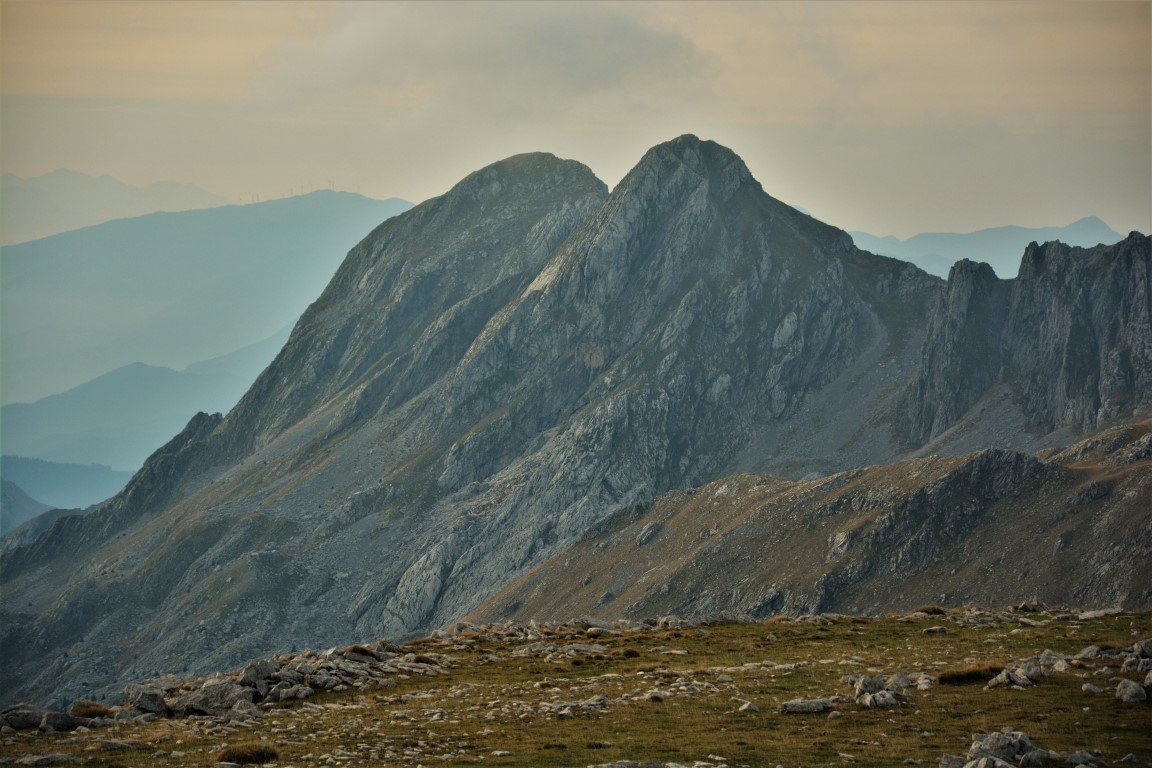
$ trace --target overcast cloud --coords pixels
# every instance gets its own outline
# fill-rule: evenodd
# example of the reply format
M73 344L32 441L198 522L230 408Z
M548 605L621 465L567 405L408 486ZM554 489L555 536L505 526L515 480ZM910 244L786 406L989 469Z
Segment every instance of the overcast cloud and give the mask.
M723 142L741 154L769 192L841 227L902 235L929 230L965 230L1002 224L1057 225L1094 213L1120 231L1152 229L1152 6L1147 3L419 3L7 3L3 4L0 160L5 170L28 176L63 166L141 183L164 179L187 181L239 200L276 196L329 184L373 195L426 199L482 165L521 151L546 150L587 163L613 185L650 145L688 131Z

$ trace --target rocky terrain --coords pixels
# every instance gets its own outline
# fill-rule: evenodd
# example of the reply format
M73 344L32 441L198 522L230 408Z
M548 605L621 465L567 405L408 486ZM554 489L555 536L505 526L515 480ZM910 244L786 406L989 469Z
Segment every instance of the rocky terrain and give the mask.
M501 591L471 617L477 621L557 619L573 612L632 619L666 612L701 619L722 613L759 618L779 613L880 611L931 602L1074 599L1084 605L1142 607L1152 604L1152 420L1101 433L1061 450L1035 456L997 449L955 457L932 457L846 471L809 481L786 481L764 475L738 475L627 508L597 526L585 540L548 560Z
M0 764L40 765L177 766L271 763L281 766L459 765L653 767L924 765L953 767L1152 765L1152 615L1101 611L1083 613L1027 603L1009 611L944 610L932 605L875 620L834 613L774 618L766 622L695 622L670 616L638 622L587 618L554 623L458 625L402 647L387 641L274 656L229 673L183 679L170 677L128 686L111 706L78 701L67 714L19 704L1 713Z
M908 264L858 250L847 233L798 212L767 194L734 152L686 135L651 149L611 193L584 165L544 154L519 155L475 172L448 192L382 224L352 250L323 294L304 314L278 357L227 416L202 414L149 459L124 492L84 517L63 517L35 541L0 553L1 699L57 704L86 694L111 695L124 681L224 668L293 648L339 646L358 636L407 637L457 621L511 581L572 546L616 511L748 471L795 481L903 459L920 450L954 455L991 447L1031 451L1068 443L1076 432L1147 414L1149 407L1149 238L1135 233L1108 249L1037 248L1018 278L969 288L961 267L946 283ZM943 495L909 564L950 545L968 553L964 589L1000 584L996 551L955 542L983 501L953 524ZM1149 514L1117 505L1129 536L1116 551L1097 552L1085 578L1139 585L1130 554L1147 535ZM1034 459L990 456L976 464L1004 498L1011 483L1054 483ZM899 575L900 560L860 566L877 569L868 589L850 599L862 609L895 604L884 573ZM1092 592L1140 601L1135 586L1107 586ZM941 479L968 459L925 464ZM1088 508L1105 518L1122 494ZM1035 530L1012 529L1017 541L1032 542ZM911 499L892 520L916 517ZM741 589L772 601L760 583Z

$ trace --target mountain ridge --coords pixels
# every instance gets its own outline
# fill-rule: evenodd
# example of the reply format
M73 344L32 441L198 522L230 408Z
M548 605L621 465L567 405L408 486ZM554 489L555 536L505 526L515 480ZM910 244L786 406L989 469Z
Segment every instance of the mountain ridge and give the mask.
M966 233L940 232L921 233L902 239L892 236L880 237L857 231L850 233L857 245L865 250L907 260L940 277L946 277L955 262L966 259L990 264L998 276L1013 278L1018 272L1020 255L1029 243L1059 241L1073 246L1090 247L1100 244L1110 245L1123 239L1123 235L1113 230L1097 216L1085 216L1063 227L1026 227L1011 225L987 228Z
M488 593L575 543L615 509L748 470L794 479L896 460L921 447L908 419L907 393L922 372L932 316L948 327L946 283L909 264L857 249L845 232L804 215L766 194L734 152L689 135L653 147L611 193L583 165L536 153L480 169L451 190L376 228L352 250L318 300L304 313L278 357L227 417L200 415L151 459L123 493L90 516L61 520L31 547L0 555L12 600L2 604L11 619L0 640L10 648L77 643L68 660L17 658L4 680L12 695L65 695L82 682L93 688L163 671L181 659L208 670L290 644L331 645L352 635L415 634L474 611ZM1116 268L1100 290L1142 290L1121 280L1143 263L1111 246L1092 253ZM76 616L104 617L99 632L82 636ZM31 583L32 565L58 570L52 584ZM1109 344L1143 332L1133 322L1102 339ZM1031 445L1046 437L1011 427L1010 438ZM132 647L134 658L110 655L107 647ZM1129 244L1132 255L1148 251L1145 236Z
M188 210L229 204L229 199L208 192L191 184L163 181L155 182L144 187L132 185L108 175L93 176L65 168L59 168L43 175L26 178L9 173L0 176L0 192L6 200L0 223L3 245L8 246L111 220L166 210Z

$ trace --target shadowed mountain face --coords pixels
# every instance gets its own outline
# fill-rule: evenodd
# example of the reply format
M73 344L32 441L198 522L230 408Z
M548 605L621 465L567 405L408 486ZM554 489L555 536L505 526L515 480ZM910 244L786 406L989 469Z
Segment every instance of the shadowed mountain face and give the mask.
M471 175L451 191L381 225L352 250L323 294L302 317L279 356L227 417L201 415L148 461L126 491L86 518L63 518L34 544L4 553L4 648L17 649L2 681L10 696L71 695L178 667L217 668L288 645L326 646L348 637L414 633L463 616L510 579L568 547L616 508L748 470L795 478L891 460L921 446L909 424L907 392L921 380L926 334L945 285L912 265L860 251L846 235L767 196L736 154L688 135L651 149L611 194L583 165L542 154L515 156ZM1041 441L1020 427L1009 436L1016 441ZM78 649L66 657L44 653L59 646ZM1147 238L1131 237L1131 247L1147 249Z
M1146 412L1152 405L1152 253L1148 238L1135 233L1115 246L1087 249L1071 248L1061 243L1031 244L1025 252L1018 278L1000 281L987 265L962 260L953 267L947 287L931 314L919 375L909 398L912 435L920 442L937 438L960 422L981 401L995 400L996 422L1020 423L1033 432L1046 433L1065 426L1091 431L1132 413Z
M704 619L726 612L760 619L777 613L866 612L905 610L931 603L1013 604L1030 600L1086 606L1146 606L1152 603L1149 514L1152 504L1152 421L1107 431L1057 453L1035 456L998 449L956 457L932 457L847 471L808 482L790 482L763 475L741 474L629 508L604 521L581 542L515 581L468 618L477 622L548 620L584 616L633 619L667 615Z

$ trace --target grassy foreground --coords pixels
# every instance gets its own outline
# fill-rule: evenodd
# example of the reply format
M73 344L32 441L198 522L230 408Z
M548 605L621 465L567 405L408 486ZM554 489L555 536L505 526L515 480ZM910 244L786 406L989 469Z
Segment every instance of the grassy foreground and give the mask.
M972 734L1010 726L1027 733L1035 745L1060 752L1091 751L1104 766L1131 754L1142 764L1152 764L1152 703L1124 704L1113 696L1118 676L1142 682L1146 672L1122 673L1111 659L1081 660L1030 688L984 688L985 678L909 691L895 708L867 709L854 702L844 675L889 673L940 675L974 665L998 666L1049 649L1071 655L1088 645L1122 647L1152 635L1152 613L1114 615L1082 620L1070 614L965 613L885 619L771 620L764 624L721 624L590 637L572 627L544 639L561 650L567 644L599 644L604 650L556 652L489 632L465 632L411 643L416 649L450 654L459 662L445 676L398 678L396 688L328 693L268 709L265 718L243 725L205 718L125 724L73 733L16 732L2 738L0 763L49 755L74 758L72 764L111 766L201 766L214 765L227 748L232 759L243 759L246 750L284 766L486 765L491 766L586 766L619 760L693 762L735 766L902 766L908 759L935 766L943 753L965 754ZM834 714L781 714L776 707L787 699L843 694ZM1082 691L1085 682L1100 686L1102 694ZM934 625L946 628L945 634L925 634Z

